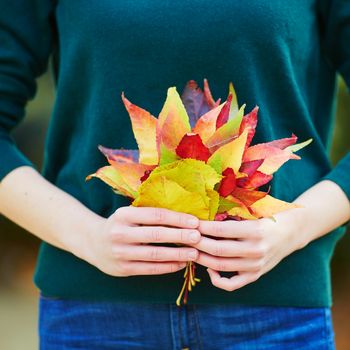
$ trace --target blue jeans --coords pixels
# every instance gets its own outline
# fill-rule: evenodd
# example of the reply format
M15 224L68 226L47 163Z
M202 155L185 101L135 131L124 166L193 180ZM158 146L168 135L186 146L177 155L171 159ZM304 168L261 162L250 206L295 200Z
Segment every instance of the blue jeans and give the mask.
M334 337L332 325L331 312L330 308L314 308L222 305L187 305L180 308L173 304L118 303L108 302L92 302L58 299L40 296L39 305L39 330L41 350L81 349L86 350L103 350L107 349L140 350L180 350L184 349L197 350L252 350L286 350L326 350L334 349Z

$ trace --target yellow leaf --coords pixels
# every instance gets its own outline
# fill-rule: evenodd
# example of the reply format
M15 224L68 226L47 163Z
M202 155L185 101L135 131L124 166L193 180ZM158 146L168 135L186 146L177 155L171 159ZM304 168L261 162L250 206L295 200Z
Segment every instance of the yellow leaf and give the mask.
M186 126L187 132L190 132L191 130L189 119L187 112L179 95L175 87L170 87L167 91L167 95L166 100L158 117L158 128L161 130L163 127L165 122L168 117L169 113L175 113L178 123L182 123Z
M282 211L294 208L302 207L301 206L294 203L289 203L275 198L269 195L266 195L265 197L257 201L253 204L252 203L251 208L258 217L270 217L275 214Z
M221 180L222 176L216 173L215 170L202 161L191 159L182 159L177 161L155 168L147 179L140 186L137 197L133 205L138 206L152 206L161 207L177 211L182 211L186 213L190 213L201 219L206 220L215 216L218 207L219 195L213 190L215 185Z
M132 205L140 207L158 207L191 214L203 220L208 220L209 216L209 207L205 200L199 193L187 191L177 183L161 175L151 176L141 184L137 198L133 201Z
M208 160L208 164L216 168L218 163L221 163L221 171L223 171L229 167L233 169L236 175L238 172L242 162L242 158L246 143L247 139L248 132L246 129L241 135L232 141L217 149L211 156Z
M187 190L201 193L206 196L206 190L212 190L217 183L221 180L222 176L217 173L213 168L202 161L193 159L182 159L177 161L158 167L154 169L150 176L160 175L164 175L169 179L178 183Z
M250 213L248 209L244 206L238 206L231 209L227 212L228 214L234 216L238 216L243 219L250 220L255 220L259 217L256 217Z
M207 194L209 198L209 220L214 220L216 214L218 210L219 204L219 194L217 191L211 190L207 190Z

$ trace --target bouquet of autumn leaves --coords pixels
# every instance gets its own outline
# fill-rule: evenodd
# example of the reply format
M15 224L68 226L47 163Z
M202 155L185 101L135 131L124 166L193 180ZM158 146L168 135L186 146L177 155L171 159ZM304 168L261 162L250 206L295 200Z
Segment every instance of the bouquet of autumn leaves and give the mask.
M250 146L257 124L258 106L245 115L245 104L239 108L236 94L230 82L227 100L221 103L221 99L214 101L208 83L205 78L203 92L193 80L188 81L180 97L175 87L168 88L166 99L158 118L129 101L122 92L121 97L131 120L132 127L139 150L110 149L99 145L100 151L105 155L110 165L102 167L93 174L87 176L86 180L97 177L113 188L113 192L131 198L133 206L148 207L159 207L194 215L202 220L247 220L271 217L276 213L298 206L274 198L258 188L270 182L274 174L288 159L301 159L293 153L306 146L311 140L296 145L297 138L294 134L290 137ZM186 304L189 290L200 280L195 277L195 262L188 262L184 276L184 283L176 303L180 305L181 297Z

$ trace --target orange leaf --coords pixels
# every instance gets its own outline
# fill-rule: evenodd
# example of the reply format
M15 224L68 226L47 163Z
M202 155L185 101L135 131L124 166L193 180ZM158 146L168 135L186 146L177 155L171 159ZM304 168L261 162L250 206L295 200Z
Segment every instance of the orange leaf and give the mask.
M126 181L124 180L119 171L112 166L106 166L97 170L96 173L88 175L85 180L89 180L93 177L98 178L110 186L116 193L121 194L128 197L135 198L137 195L137 191L130 187Z
M168 116L166 119L160 132L160 138L161 144L163 144L167 149L171 150L175 150L184 136L191 131L188 123L183 123L174 110L169 110Z
M276 147L271 146L264 144L259 144L250 147L244 152L243 162L245 162L257 160L264 159L264 161L258 169L261 172L265 174L270 175L276 171L286 162L290 159L300 159L300 157L286 150L282 150Z
M139 148L139 159L141 163L150 165L154 165L158 163L159 157L157 148L156 137L157 119L153 116L147 111L131 103L124 95L122 92L122 99L131 119L133 132Z
M223 107L225 103L225 102L209 111L199 118L195 126L192 131L200 135L203 142L206 143L206 142L214 133L216 129L216 122L218 115Z
M141 184L141 178L145 173L146 171L150 171L156 167L154 166L150 166L142 164L134 163L133 164L123 163L112 161L110 161L110 163L114 169L116 169L123 180L133 191L137 191L138 189Z

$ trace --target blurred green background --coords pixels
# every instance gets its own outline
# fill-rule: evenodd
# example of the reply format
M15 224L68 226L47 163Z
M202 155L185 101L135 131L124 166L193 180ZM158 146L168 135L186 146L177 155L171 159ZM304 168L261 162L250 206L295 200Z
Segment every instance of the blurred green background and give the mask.
M38 309L37 300L38 292L32 282L32 276L38 249L39 240L0 215L0 350L31 350L38 349L37 330L37 317ZM43 154L44 140L49 118L52 108L54 96L53 82L50 74L47 74L38 80L38 92L35 99L28 104L26 117L14 133L18 146L26 156L30 159L41 169ZM338 350L346 350L350 349L350 256L350 238L348 233L338 244L332 263L334 294L333 319ZM344 82L339 79L339 88L337 102L337 118L332 149L332 159L335 164L350 148L350 139L348 135L350 128L350 97L346 90Z

